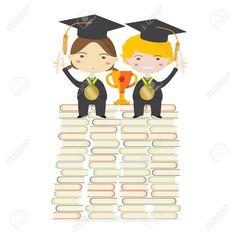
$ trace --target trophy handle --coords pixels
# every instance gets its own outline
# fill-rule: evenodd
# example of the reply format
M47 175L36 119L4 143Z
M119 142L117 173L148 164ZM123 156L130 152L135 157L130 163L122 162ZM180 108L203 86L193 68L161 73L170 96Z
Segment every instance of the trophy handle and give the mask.
M115 85L110 83L109 78L111 75L112 77L112 73L109 73L106 77L106 81L108 84L110 86L114 88L116 88L116 86Z
M133 80L135 81L126 88L128 88L132 87L137 83L138 77L136 74L132 73L132 75L133 75L135 80Z

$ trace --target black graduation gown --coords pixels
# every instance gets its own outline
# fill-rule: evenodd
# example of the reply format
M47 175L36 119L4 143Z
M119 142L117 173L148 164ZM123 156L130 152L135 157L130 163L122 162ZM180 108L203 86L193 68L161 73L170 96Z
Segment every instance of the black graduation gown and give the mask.
M77 95L78 103L78 108L79 114L80 116L84 116L88 115L88 109L91 104L95 105L96 111L96 115L101 116L105 116L105 112L107 96L106 90L103 83L98 79L96 82L95 86L97 87L99 91L99 95L98 98L92 101L87 99L84 94L84 90L89 84L87 80L86 79L82 82L76 80L70 73L68 67L65 67L63 70L66 75L71 82L77 87L79 88Z
M151 85L154 89L155 90L155 94L153 98L152 99L148 101L144 100L141 98L139 93L141 88L145 85L143 81L141 80L139 80L135 87L133 94L134 106L134 115L137 116L142 116L144 111L144 106L145 104L149 104L151 107L151 115L158 116L160 116L161 110L161 104L163 95L162 92L161 88L163 88L174 76L178 70L177 68L174 68L168 77L164 80L160 82L159 82L153 79L151 83Z

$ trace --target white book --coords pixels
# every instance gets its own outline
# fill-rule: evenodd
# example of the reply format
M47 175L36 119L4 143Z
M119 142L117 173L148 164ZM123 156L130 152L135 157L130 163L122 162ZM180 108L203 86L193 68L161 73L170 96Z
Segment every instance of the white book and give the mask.
M85 126L70 126L62 125L60 131L60 132L64 133L65 132L71 132L82 133L86 133L88 130L89 129Z
M152 140L176 140L177 138L177 137L176 133L150 133L149 135L149 139Z
M117 138L117 134L115 133L91 133L90 138L93 140L105 140L103 139L110 140L116 140Z
M89 124L89 120L85 119L71 118L69 119L63 119L61 120L61 124L64 126L87 126Z
M116 219L116 213L108 212L100 212L102 213L98 212L91 212L93 213L89 213L88 216L90 219Z
M57 168L60 169L83 169L83 162L57 162L56 165Z
M83 183L84 181L84 177L73 177L75 176L70 177L66 176L67 177L63 176L59 176L57 179L58 183Z
M63 141L63 147L89 147L90 145L90 141L86 140L79 140L77 141Z
M117 199L115 198L90 198L90 204L106 205L116 205L117 203Z
M177 168L177 163L175 162L149 162L149 168L154 169L173 169Z
M121 132L124 133L133 133L131 134L136 133L148 133L149 131L149 127L145 126L141 127L143 126L127 126L125 127L121 127Z
M156 141L153 141L152 143L153 147L179 147L179 140L160 140Z
M61 212L83 212L84 210L84 206L82 205L60 205L56 206L56 211Z
M91 126L89 129L91 133L116 133L117 131L117 127L113 126Z
M81 218L81 214L78 212L54 212L53 215L53 219L60 219L60 220L64 219L68 220L66 219L73 219L77 220Z
M61 154L86 154L88 152L87 148L79 147L62 147L61 150Z
M77 198L82 196L82 191L70 190L59 190L54 193L55 197L60 197L58 198L63 197L73 198L73 197Z
M175 124L175 120L170 118L164 118L160 119L150 119L146 121L148 122L146 122L148 126L154 126L163 125L170 126Z
M123 184L121 185L121 189L125 191L139 190L143 190L147 191L149 188L149 184L145 183L146 184L132 184L126 183L128 184Z
M147 196L147 192L143 190L131 190L127 191L120 191L120 197L132 197L141 198L139 197L145 198Z
M128 213L122 213L121 216L123 219L175 219L177 218L177 214L175 213L169 212L171 213L164 213L160 212L156 213L149 213L133 212L135 213L129 212L130 213L126 212Z
M178 191L178 184L152 184L151 187L152 190L167 190Z
M92 143L93 147L107 147L105 148L110 147L119 147L120 143L118 140L94 140Z
M86 134L84 133L59 133L58 138L61 140L86 140Z
M69 155L63 154L65 155L58 155L57 160L58 158L59 163L60 161L63 162L80 162L84 161L84 156L82 155L73 155L67 154Z
M88 197L97 197L110 198L115 197L115 193L114 191L98 190L93 191L89 190L87 194L88 194Z
M113 190L115 189L115 185L113 184L106 184L108 183L102 184L98 184L100 183L96 184L88 183L87 187L88 191L102 190L106 191L104 190Z
M148 177L148 182L151 183L172 183L170 184L175 183L175 176L150 176L152 177Z
M175 204L176 202L175 198L125 198L122 200L123 204L129 204L133 205L142 204L146 205L161 204Z
M148 148L148 153L151 154L175 154L175 150L176 151L175 147L157 147L153 148Z
M74 177L87 176L88 174L88 170L84 169L64 169L61 171L61 175L64 176L70 176L68 177L72 176Z
M132 162L146 162L150 160L150 155L141 155L137 154L135 155L123 155L122 158L123 161Z
M170 132L175 133L177 132L177 127L175 126L154 126L150 127L150 132L153 133L164 133L162 132L166 133Z
M151 192L152 197L178 197L178 191L170 191L172 190L168 191L164 190L165 191L161 190L156 190Z
M80 184L64 184L56 183L54 188L56 192L58 189L58 191L63 190L76 190L78 191L82 189L82 185Z
M90 168L93 169L115 169L116 167L116 163L114 162L90 162L89 165Z
M120 162L120 168L123 169L146 169L148 165L147 163L143 162Z
M147 140L148 138L148 133L122 133L121 135L121 139L128 140Z
M91 151L91 153L96 154L118 154L119 152L119 148L92 148Z
M123 154L147 154L148 152L147 153L148 149L146 148L120 148L120 153Z
M178 176L179 174L179 170L177 169L154 169L152 173L153 173L154 176L164 176L162 175L167 176Z
M87 205L86 207L86 211L91 212L113 212L113 205Z
M57 205L80 205L79 202L79 198L63 198L65 197L59 198L57 197L52 199L52 204Z
M151 141L149 140L143 140L145 141L135 140L136 141L132 140L127 140L129 141L124 141L124 143L123 143L125 147L150 147L151 145Z
M89 161L92 162L112 162L116 161L116 157L115 155L111 155L107 154L105 155L89 155Z
M166 155L160 154L162 155L158 154L160 155L153 155L151 156L151 160L154 162L177 162L178 160L178 156L173 154L164 154Z

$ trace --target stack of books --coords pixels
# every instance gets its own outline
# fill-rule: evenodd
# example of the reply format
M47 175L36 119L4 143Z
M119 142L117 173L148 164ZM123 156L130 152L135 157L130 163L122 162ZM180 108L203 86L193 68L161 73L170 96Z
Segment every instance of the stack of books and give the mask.
M144 115L138 118L136 123L130 121L130 125L125 125L121 127L121 138L123 145L120 150L122 160L121 165L123 175L128 176L132 176L130 182L121 185L121 190L122 204L118 208L123 219L149 219L176 218L180 207L175 204L178 196L178 186L174 178L180 174L177 168L177 160L176 149L179 145L177 138L175 120L179 117L174 105L162 105L162 119L152 118L150 112L150 107L146 105ZM122 115L125 120L129 119L134 116L132 111L125 111Z
M106 110L107 119L97 117L95 113L95 107L91 105L88 117L81 119L77 119L77 104L65 104L60 106L60 116L62 123L59 139L64 142L56 165L61 171L61 176L59 176L55 185L55 196L52 201L56 206L53 219L78 219L82 216L87 216L91 219L114 219L118 218L127 219L149 219L176 218L181 206L175 205L178 195L178 185L175 178L179 173L177 166L177 159L176 149L179 145L177 138L175 122L178 116L175 106L170 104L162 105L162 119L152 118L150 112L150 107L146 105L144 115L133 120L133 105L107 105Z

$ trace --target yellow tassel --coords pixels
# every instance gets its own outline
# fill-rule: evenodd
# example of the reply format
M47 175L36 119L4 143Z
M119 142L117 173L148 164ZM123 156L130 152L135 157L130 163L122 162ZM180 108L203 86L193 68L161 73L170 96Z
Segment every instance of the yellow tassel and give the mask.
M178 42L176 42L175 47L174 57L174 61L176 61L178 52L180 47L180 43Z
M64 34L63 39L63 45L62 50L65 56L67 53L68 39L68 35L66 34Z

